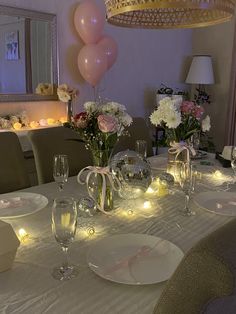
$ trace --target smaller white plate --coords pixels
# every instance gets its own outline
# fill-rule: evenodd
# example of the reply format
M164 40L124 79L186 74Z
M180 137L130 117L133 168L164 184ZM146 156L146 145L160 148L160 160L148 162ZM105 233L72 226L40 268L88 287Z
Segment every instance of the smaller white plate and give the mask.
M0 195L0 218L13 218L22 217L36 212L43 208L48 204L48 200L45 196L38 194L34 193L22 192L11 192L13 193L1 194Z
M157 170L161 170L166 169L167 165L167 161L168 161L167 157L166 157L153 156L148 158L148 161L151 167L151 169Z
M142 234L123 234L105 238L93 244L88 251L87 260L89 266L98 276L111 281L124 284L135 285L142 285L153 284L165 281L171 276L182 259L184 254L179 248L169 241L153 236Z
M213 213L228 216L236 216L236 193L232 192L210 191L208 192L204 192L197 194L194 198L195 202L201 207Z

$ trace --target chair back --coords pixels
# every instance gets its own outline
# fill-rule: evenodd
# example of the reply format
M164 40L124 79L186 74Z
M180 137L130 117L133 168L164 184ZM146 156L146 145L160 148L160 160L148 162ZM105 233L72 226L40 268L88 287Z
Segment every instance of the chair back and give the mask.
M13 132L0 132L0 144L1 148L0 157L0 193L6 193L26 188L30 186L30 183L26 168L26 163L24 157L19 140L18 136Z
M62 127L55 127L51 128L33 130L28 132L28 136L30 140L34 154L37 173L38 179L39 184L41 184L53 181L53 156L57 154L64 154L68 156L69 164L69 176L77 175L80 170L85 167L92 164L92 157L89 151L85 149L85 144L80 141L78 134L74 131L68 128Z
M220 228L202 240L191 249L185 256L173 275L167 283L155 308L154 314L168 314L173 313L177 314L220 313L236 313L226 310L229 299L228 296L234 293L234 300L236 297L235 285L236 273L236 218L234 220ZM224 311L219 311L219 306L210 302L219 300L219 305L225 298ZM211 311L207 311L211 308ZM229 301L229 306L231 306Z
M135 150L135 144L136 140L145 140L147 143L147 156L151 156L153 155L152 144L152 140L150 134L150 130L147 125L145 120L141 117L135 117L134 119L133 117L133 122L129 128L126 130L130 133L129 134L128 136L121 136L114 149L114 154L118 152L123 151L128 149L133 150Z

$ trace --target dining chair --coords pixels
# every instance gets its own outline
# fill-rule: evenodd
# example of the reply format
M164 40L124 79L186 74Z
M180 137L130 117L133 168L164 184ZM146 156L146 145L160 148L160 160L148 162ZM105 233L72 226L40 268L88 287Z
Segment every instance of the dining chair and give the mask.
M114 154L121 151L129 149L131 150L135 150L135 144L136 140L145 140L147 143L147 155L148 157L153 155L152 144L152 140L150 134L150 130L145 121L144 118L140 117L135 117L134 119L133 117L133 122L129 128L127 130L129 134L125 136L120 137L114 149Z
M1 147L0 160L0 193L6 193L26 188L30 186L30 183L27 171L23 153L21 147L18 136L13 132L0 132L0 143Z
M224 313L231 314L235 313L236 303L236 290L235 286L236 272L236 219L230 222L203 239L197 244L187 253L166 285L154 310L153 314L197 314L201 313L208 314L220 314ZM234 311L229 311L234 303Z
M53 128L48 128L29 131L28 136L31 143L34 155L38 179L39 184L41 184L53 181L53 156L57 154L64 154L68 156L69 166L69 176L77 175L80 170L85 167L92 164L92 157L89 151L85 149L85 144L80 141L78 134L74 131L68 128L62 127L51 127Z

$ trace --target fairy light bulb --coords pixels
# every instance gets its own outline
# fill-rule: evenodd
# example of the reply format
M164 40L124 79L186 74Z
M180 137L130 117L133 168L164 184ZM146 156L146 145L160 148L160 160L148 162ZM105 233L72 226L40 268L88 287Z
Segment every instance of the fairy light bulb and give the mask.
M21 228L20 228L18 232L19 238L21 242L24 242L29 236L29 235L26 231L25 229Z

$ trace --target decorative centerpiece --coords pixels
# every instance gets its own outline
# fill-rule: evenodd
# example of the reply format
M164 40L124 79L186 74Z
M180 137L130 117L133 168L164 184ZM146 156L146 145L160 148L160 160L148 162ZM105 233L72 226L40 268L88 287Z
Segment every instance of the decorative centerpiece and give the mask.
M168 152L169 162L184 161L190 161L190 156L192 153L193 157L196 153L193 146L192 140L194 135L206 132L210 130L210 118L208 115L203 119L204 112L204 108L191 101L185 101L181 102L177 100L174 100L168 97L166 97L160 101L157 109L151 114L150 119L151 123L156 126L161 125L165 130L167 145L170 146Z
M74 116L71 123L65 123L64 126L74 129L79 134L81 139L85 142L86 148L91 151L93 158L93 167L89 167L82 169L78 176L78 181L81 183L85 183L82 179L82 174L85 170L89 171L86 178L86 182L89 195L96 201L98 209L103 212L109 211L113 209L113 190L118 188L119 184L118 180L113 177L108 166L113 149L119 137L127 133L126 128L132 123L132 119L126 111L125 106L115 102L100 103L92 102L86 102L84 105L84 111Z
M78 91L72 88L71 88L66 84L61 84L63 85L59 85L57 89L57 93L59 100L65 103L67 103L67 121L70 122L72 121L73 111L73 109L72 104L75 97L78 96Z

